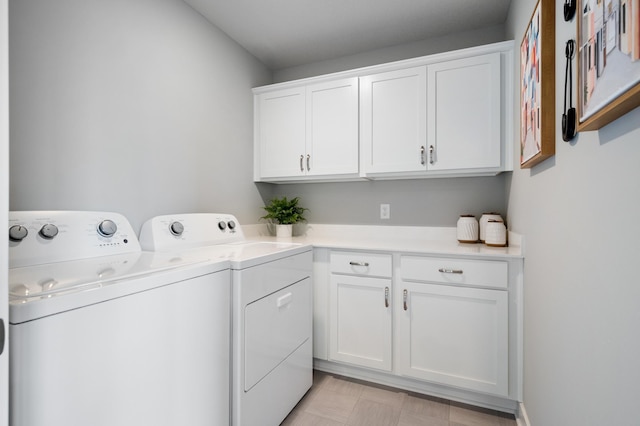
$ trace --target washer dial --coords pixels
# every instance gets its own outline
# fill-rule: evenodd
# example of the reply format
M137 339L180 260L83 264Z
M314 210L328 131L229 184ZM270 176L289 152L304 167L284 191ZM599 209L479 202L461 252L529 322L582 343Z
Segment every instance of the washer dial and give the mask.
M97 230L98 234L99 234L104 237L111 237L116 233L117 229L117 225L111 220L105 219L107 220L104 220L98 225Z
M184 226L181 222L175 221L170 224L169 228L172 235L176 236L180 236L184 231Z
M52 224L47 224L43 225L39 232L39 233L43 238L48 239L52 239L57 236L58 232L58 228L56 225Z
M18 225L14 225L10 227L9 232L9 239L12 241L20 241L24 239L28 234L28 230L24 226Z

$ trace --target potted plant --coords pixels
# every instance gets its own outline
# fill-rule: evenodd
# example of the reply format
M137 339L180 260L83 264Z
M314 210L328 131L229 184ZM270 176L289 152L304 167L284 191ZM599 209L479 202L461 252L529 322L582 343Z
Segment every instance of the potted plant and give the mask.
M299 201L298 196L288 200L286 196L281 197L283 198L272 198L263 208L267 213L266 215L261 217L261 219L266 219L271 221L276 224L276 237L291 237L293 225L299 222L307 221L304 216L304 211L309 210L298 205Z

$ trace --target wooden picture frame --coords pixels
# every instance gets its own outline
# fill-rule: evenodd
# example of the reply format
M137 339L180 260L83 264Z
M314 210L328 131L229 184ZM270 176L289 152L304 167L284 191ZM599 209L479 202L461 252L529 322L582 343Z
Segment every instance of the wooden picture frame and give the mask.
M556 136L555 121L555 11L556 5L554 0L539 0L533 12L520 46L520 63L521 67L520 80L520 126L521 130L520 147L520 162L521 168L530 168L555 154L555 140Z
M640 105L640 0L577 0L577 53L578 131L596 130L608 124Z

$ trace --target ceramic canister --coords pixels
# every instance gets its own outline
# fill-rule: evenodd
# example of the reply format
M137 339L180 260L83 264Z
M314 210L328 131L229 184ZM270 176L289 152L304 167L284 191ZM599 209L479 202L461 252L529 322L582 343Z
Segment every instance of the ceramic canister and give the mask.
M485 233L485 243L487 246L500 247L505 247L507 244L507 236L506 227L502 220L498 220L490 219L486 226Z
M479 225L477 219L472 215L461 215L457 222L457 240L462 243L475 243L478 241L478 237Z
M485 242L485 234L486 226L489 220L494 220L503 221L503 220L499 213L492 212L488 213L483 213L480 219L479 224L479 239L481 242Z

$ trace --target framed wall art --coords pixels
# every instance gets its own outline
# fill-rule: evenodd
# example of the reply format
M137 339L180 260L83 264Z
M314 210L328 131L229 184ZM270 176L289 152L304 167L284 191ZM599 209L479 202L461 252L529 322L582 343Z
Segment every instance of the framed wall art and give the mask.
M578 0L577 18L578 78L578 131L596 130L615 120L640 105L640 0Z
M539 0L534 10L520 47L520 66L521 70L520 89L521 106L520 115L521 138L520 155L521 168L530 168L555 154L555 4L555 0Z

